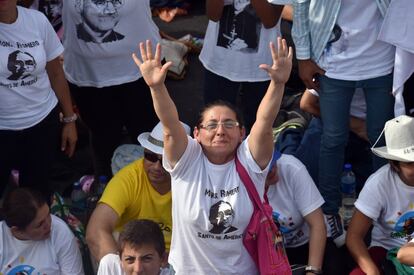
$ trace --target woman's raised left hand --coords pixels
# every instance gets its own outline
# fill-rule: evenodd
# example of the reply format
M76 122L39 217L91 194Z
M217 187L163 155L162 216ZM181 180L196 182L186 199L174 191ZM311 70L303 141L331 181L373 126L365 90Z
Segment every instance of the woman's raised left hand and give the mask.
M291 72L292 66L292 60L293 52L292 48L287 46L286 40L279 37L277 39L278 46L276 50L273 42L270 42L269 45L272 56L273 63L272 66L265 64L261 64L259 67L264 70L268 73L272 81L273 81L277 84L285 84L288 80Z
M152 49L152 45L151 41L147 40L145 46L143 42L139 44L141 56L140 60L135 53L131 54L136 64L139 68L144 79L147 85L154 88L158 86L163 85L167 74L168 70L172 63L167 61L164 65L161 65L161 45L158 43L156 47L155 56L153 56Z

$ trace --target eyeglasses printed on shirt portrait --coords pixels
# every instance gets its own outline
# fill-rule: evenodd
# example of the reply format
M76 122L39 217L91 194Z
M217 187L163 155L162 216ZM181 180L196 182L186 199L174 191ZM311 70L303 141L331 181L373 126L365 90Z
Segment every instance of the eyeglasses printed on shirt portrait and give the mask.
M230 130L236 128L234 127L239 127L240 123L236 121L230 119L222 122L220 122L213 120L209 121L204 124L200 124L199 127L199 128L204 129L208 131L212 131L217 130L220 125L221 125L226 129Z
M93 3L99 8L105 8L110 2L113 6L113 7L117 8L121 7L124 3L125 0L89 0Z

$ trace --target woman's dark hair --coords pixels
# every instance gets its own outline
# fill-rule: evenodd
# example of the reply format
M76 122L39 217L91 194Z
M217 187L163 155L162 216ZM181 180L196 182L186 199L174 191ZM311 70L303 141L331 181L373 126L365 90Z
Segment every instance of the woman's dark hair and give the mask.
M239 126L240 128L244 126L244 122L243 117L241 112L236 106L229 102L222 100L217 100L207 104L201 109L199 113L197 122L196 127L199 128L204 118L204 114L209 110L214 107L219 106L226 107L230 109L234 112L236 116L236 120L239 122Z
M3 203L3 217L8 227L16 226L19 230L23 230L35 219L38 209L47 203L42 194L37 191L26 188L18 188L13 190L7 194Z
M153 245L155 249L158 253L161 258L165 252L165 243L163 234L159 225L153 221L144 219L138 220L133 220L129 222L124 226L123 230L120 234L118 243L120 250L120 254L122 257L122 252L127 244L135 249L144 244L149 245Z

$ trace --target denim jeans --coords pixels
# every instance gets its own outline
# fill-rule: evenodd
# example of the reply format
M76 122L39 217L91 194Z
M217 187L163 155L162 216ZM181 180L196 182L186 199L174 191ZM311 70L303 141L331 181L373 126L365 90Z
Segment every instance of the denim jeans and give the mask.
M365 96L367 108L366 124L369 141L374 144L383 129L385 122L393 117L394 99L391 93L392 87L392 74L384 76L360 81L349 81L333 79L323 76L320 77L320 104L321 116L323 123L323 130L321 142L319 164L319 189L325 201L325 203L322 208L325 214L337 214L341 202L340 177L343 169L344 159L344 150L348 140L349 126L349 113L351 101L356 88L363 88ZM373 165L374 171L386 163L386 160L377 157L373 157ZM381 146L385 144L383 137L376 146Z
M317 187L319 187L319 156L322 131L323 125L321 119L313 117L307 128L285 128L280 134L275 144L276 149L285 154L289 154L295 156L304 164ZM345 151L345 159L346 163L351 163L354 174L355 173L357 185L356 188L358 194L364 183L372 172L372 158L369 144L350 130L348 142Z

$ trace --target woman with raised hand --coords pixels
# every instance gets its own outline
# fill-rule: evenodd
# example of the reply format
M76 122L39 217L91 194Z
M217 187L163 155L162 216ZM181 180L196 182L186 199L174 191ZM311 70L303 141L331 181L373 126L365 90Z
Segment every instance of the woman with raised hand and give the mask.
M291 72L292 49L287 47L285 40L278 38L278 51L271 42L270 46L273 62L272 66L263 64L259 67L266 71L271 79L268 89L258 108L256 120L248 137L244 139L245 131L241 117L231 104L222 101L210 104L201 111L199 120L194 130L194 138L187 136L180 122L176 107L169 95L164 82L170 62L161 65L159 44L153 57L150 42L140 43L141 61L134 53L133 57L150 89L156 114L164 125L164 154L163 165L172 175L173 217L173 233L169 261L177 274L257 274L258 270L242 242L243 235L253 212L253 206L248 194L236 170L235 157L239 159L256 185L259 195L263 196L266 176L273 149L272 125L279 109L285 84Z

